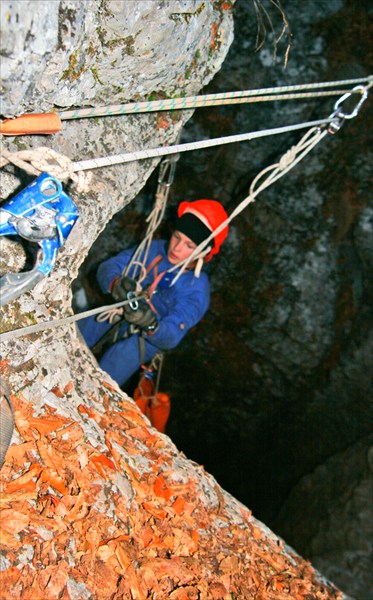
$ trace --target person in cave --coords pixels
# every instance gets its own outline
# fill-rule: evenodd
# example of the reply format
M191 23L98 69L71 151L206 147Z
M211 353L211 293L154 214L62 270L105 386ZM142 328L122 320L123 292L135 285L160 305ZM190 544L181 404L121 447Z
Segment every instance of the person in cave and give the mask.
M139 370L143 363L149 363L158 352L171 349L177 346L189 330L199 322L207 311L210 301L210 289L209 278L204 271L197 273L196 263L192 264L175 280L180 269L170 270L189 257L198 245L208 238L229 216L219 201L202 199L189 202L182 202L178 208L178 218L172 235L169 241L155 239L151 242L147 258L145 262L146 277L142 283L143 290L148 290L149 299L139 299L134 303L123 306L123 319L114 326L107 321L101 322L94 317L86 318L80 322L79 328L87 344L95 354L101 344L100 367L105 371L122 387ZM103 293L109 293L116 302L128 299L128 293L136 291L136 282L133 278L135 265L131 266L127 275L123 274L130 262L134 252L134 248L123 251L100 264L97 273L97 279ZM206 263L219 252L221 246L228 234L228 225L215 235L202 260ZM106 347L102 352L102 341L106 341Z

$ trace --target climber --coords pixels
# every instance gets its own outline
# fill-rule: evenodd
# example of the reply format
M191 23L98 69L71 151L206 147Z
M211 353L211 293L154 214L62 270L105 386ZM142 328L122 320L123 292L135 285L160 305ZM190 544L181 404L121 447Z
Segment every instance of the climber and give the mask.
M125 276L124 271L131 260L134 250L128 249L105 261L98 267L97 278L103 292L110 293L113 299L117 302L133 297L134 301L124 307L123 315L124 319L116 325L118 335L116 341L112 338L110 347L105 350L99 361L100 366L121 386L145 363L149 362L159 351L171 349L177 346L189 329L199 322L209 307L210 298L209 279L205 272L195 273L193 264L174 282L178 270L169 271L192 254L193 250L226 220L227 214L222 205L214 200L201 199L190 202L183 201L178 208L178 217L175 229L168 243L164 240L153 240L150 245L148 255L145 262L146 275L141 287L148 292L149 298L136 300L136 282L132 277L134 264ZM100 340L110 336L109 332L116 327L107 322L98 322L93 316L80 321L80 330L88 346L94 350ZM221 245L228 235L228 225L221 232L217 233L206 252L203 259L206 263L219 252Z

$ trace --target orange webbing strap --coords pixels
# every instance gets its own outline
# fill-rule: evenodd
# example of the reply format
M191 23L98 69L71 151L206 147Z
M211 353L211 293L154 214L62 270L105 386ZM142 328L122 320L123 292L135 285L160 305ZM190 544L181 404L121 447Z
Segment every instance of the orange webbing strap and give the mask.
M143 376L140 376L140 380L138 385L134 392L133 397L137 405L143 414L145 414L150 420L150 399L154 393L154 384L153 380L150 380Z
M62 128L62 123L59 116L55 113L49 113L45 114L27 114L14 118L6 120L0 123L0 133L4 135L14 136L18 135L39 134L51 134L58 133Z
M135 390L133 395L135 402L143 414L145 414L149 419L152 425L160 432L165 433L166 425L169 417L171 405L169 396L167 394L160 392L155 394L154 385L154 381L146 378L145 376L141 376L138 387Z
M158 266L162 259L162 255L159 254L152 260L146 269L146 274L149 274L154 268L153 281L148 287L146 291L147 295L147 299L148 303L153 311L157 314L158 313L151 301L151 298L157 287L160 281L166 272L167 271L163 271L158 274Z

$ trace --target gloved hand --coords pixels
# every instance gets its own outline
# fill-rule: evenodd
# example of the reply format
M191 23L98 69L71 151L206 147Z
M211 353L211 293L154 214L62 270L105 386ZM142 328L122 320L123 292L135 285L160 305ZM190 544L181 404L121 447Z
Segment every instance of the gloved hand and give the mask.
M118 302L125 300L127 300L127 296L128 292L132 292L136 291L136 284L135 280L127 276L123 276L116 279L113 283L111 289L111 294L114 300Z
M158 327L158 321L155 314L149 305L144 299L141 299L137 301L138 303L138 308L134 311L128 304L124 308L124 315L127 322L137 326L141 329L148 333L155 333Z

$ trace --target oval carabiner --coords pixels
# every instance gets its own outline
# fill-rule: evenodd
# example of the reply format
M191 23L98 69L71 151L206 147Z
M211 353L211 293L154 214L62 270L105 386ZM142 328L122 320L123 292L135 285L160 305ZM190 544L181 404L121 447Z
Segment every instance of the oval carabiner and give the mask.
M350 119L356 117L368 96L368 91L366 87L362 85L358 85L353 88L351 92L347 92L340 98L336 101L334 108L335 113L340 117L344 119ZM352 112L348 114L344 113L341 109L341 106L353 93L361 90L361 97L359 101Z
M165 158L160 164L158 180L158 187L164 186L166 188L170 188L173 182L176 168L176 163L179 158L180 154L176 154Z
M18 273L7 273L0 278L0 306L3 306L16 299L21 295L28 291L32 290L35 286L38 283L45 277L44 273L38 269L32 269L31 271Z
M137 299L136 292L132 291L129 291L127 294L127 300L129 301L129 305L132 310L134 311L138 310L139 306L139 302Z

